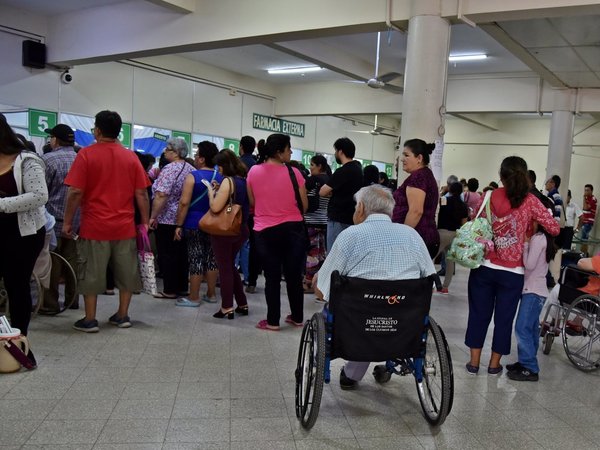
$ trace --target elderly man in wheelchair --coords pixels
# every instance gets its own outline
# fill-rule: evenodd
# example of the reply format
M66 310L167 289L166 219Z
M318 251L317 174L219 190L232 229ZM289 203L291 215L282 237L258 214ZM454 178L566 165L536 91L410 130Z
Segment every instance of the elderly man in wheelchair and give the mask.
M585 371L600 369L600 254L591 258L582 258L575 264L564 267L558 284L553 288L548 297L545 311L542 315L541 334L543 341L543 354L549 354L555 337L561 336L564 349L569 360L579 369Z
M392 374L415 376L419 399L427 421L439 426L450 411L453 397L453 379L450 353L442 330L429 315L433 284L436 279L434 267L424 242L413 228L390 222L395 200L388 189L373 185L357 191L353 226L343 231L337 238L314 283L328 302L322 313L316 313L305 323L300 344L296 374L296 414L305 428L312 428L318 415L324 382L330 382L330 361L338 357L347 360L340 374L340 388L354 390L368 369L370 362L386 362L376 366L373 375L378 383L388 382Z

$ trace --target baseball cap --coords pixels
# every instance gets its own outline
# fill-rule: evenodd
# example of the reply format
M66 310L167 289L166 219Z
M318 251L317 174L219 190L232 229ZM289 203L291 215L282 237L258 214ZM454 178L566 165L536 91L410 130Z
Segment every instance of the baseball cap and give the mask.
M57 124L54 128L50 129L51 128L43 130L49 135L57 138L65 142L70 144L74 144L74 131L68 125L62 124Z

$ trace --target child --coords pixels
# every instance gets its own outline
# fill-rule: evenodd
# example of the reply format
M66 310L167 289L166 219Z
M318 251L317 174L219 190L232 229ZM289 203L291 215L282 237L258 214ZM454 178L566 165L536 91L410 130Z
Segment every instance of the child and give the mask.
M534 222L533 229L534 234L525 245L523 253L523 262L525 271L523 292L519 307L515 328L518 346L518 362L507 365L507 377L516 381L538 381L539 368L536 355L539 347L539 317L548 293L546 285L546 274L548 270L548 263L553 259L557 249L554 243L554 239L538 224Z

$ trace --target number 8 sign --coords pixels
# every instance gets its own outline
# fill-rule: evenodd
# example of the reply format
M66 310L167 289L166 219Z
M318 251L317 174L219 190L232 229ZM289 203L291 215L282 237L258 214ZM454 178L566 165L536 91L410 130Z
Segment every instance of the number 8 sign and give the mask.
M30 109L28 112L28 129L30 136L47 137L46 129L53 128L57 125L57 113L55 112L40 110Z

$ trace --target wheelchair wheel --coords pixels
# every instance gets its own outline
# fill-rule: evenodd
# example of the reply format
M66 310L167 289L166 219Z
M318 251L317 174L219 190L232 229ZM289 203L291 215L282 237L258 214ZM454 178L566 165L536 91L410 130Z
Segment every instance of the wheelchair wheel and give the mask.
M544 335L543 340L543 354L548 355L550 352L554 339L554 334L550 332L548 332Z
M325 327L324 318L321 313L315 313L312 318L305 323L302 333L298 356L297 367L295 373L296 382L295 403L296 415L304 428L309 429L313 426L318 416L322 395L325 372Z
M572 363L579 369L583 371L590 371L598 369L600 365L600 303L597 297L589 295L583 295L575 300L570 306L566 313L562 329L562 339L564 348L567 356Z
M52 264L53 272L60 274L59 282L57 287L58 293L58 309L55 314L62 313L72 305L78 297L77 288L77 278L73 268L63 256L51 251L50 253Z
M416 387L425 418L431 425L441 425L451 410L453 401L453 375L451 357L443 331L430 316L427 331L427 337L423 368L423 382L416 381Z

